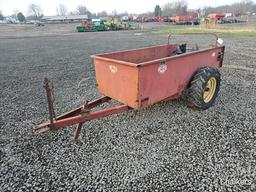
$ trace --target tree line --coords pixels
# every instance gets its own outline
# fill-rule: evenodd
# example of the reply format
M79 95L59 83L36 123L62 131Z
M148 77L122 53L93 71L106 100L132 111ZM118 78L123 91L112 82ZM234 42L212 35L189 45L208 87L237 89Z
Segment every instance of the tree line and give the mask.
M231 13L236 16L239 16L245 14L249 12L251 13L255 13L256 11L256 3L250 0L245 0L240 2L239 2L231 4L232 5L226 5L215 7L206 7L202 10L206 13L205 14L213 13L211 12L224 13Z
M63 4L59 4L56 8L56 14L57 16L74 15L87 15L89 19L90 18L97 17L117 16L124 16L129 14L127 12L119 13L118 14L116 10L114 10L110 13L107 13L107 11L103 11L96 13L94 13L88 10L86 6L82 5L78 5L75 11L68 12L68 11L67 7ZM43 10L42 10L40 5L36 4L32 3L34 4L30 4L28 7L29 17L28 15L27 19L35 20L38 20L43 17ZM15 10L13 14L10 16L20 21L21 22L25 21L26 19L22 12ZM5 18L1 11L0 12L0 20L2 20Z
M178 0L167 3L161 7L158 5L155 6L154 11L141 14L139 16L168 16L183 15L187 15L191 12L195 12L199 15L207 15L210 13L231 13L236 16L238 16L250 12L256 12L256 4L251 0L246 0L228 5L224 5L215 7L205 7L201 9L193 10L188 10L188 4L186 0ZM94 13L87 9L87 7L83 5L78 5L75 11L68 12L67 6L60 4L56 8L56 15L62 16L69 15L86 15L90 18L96 17L119 16L124 16L129 15L127 12L119 13L115 10L110 13L103 11L98 13ZM28 7L29 14L28 19L33 19L38 20L43 16L43 12L39 4L30 4ZM26 19L22 12L18 12L17 9L12 16L13 17L22 22L26 20ZM0 12L0 20L4 20L4 15Z
M209 14L210 13L231 13L236 16L242 15L248 13L248 12L252 13L256 13L256 3L255 3L251 0L244 0L240 2L229 4L231 5L225 5L214 7L205 7L201 9L193 10L188 10L188 5L187 1L183 0L179 1L177 1L171 2L166 4L161 7L158 5L156 5L154 12L148 13L145 14L150 14L156 16L170 16L183 15L187 15L191 12L194 12L198 14L205 15L205 16Z

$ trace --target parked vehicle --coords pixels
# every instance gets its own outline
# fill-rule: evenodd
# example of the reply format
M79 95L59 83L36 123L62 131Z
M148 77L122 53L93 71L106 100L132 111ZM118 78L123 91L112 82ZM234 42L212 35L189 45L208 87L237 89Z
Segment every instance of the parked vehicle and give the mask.
M235 18L224 18L224 19L220 21L220 24L227 24L238 23L242 23L247 21L240 20Z

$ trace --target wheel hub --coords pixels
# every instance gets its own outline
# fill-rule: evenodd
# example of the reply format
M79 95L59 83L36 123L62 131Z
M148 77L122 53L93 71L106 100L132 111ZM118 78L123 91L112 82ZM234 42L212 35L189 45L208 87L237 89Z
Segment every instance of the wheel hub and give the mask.
M203 99L205 103L206 103L210 102L214 95L216 90L217 85L217 81L215 77L211 77L208 81L206 86L204 90Z

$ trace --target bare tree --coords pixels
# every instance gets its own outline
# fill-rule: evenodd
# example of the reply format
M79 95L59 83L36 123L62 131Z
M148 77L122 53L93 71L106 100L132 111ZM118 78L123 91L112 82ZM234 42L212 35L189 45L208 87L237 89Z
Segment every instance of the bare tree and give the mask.
M59 4L56 8L57 15L64 16L67 14L67 9L65 5L61 4Z
M148 11L148 12L140 14L139 13L139 17L153 17L154 16L154 12L152 12Z
M97 17L104 17L108 16L108 13L106 11L102 11L102 12L97 13Z
M177 1L170 3L165 4L162 9L162 13L164 13L161 15L168 16L183 15L187 15L188 13L187 9L188 5L187 6L187 1L183 1L183 0L181 1Z
M40 6L41 5L31 4L30 4L28 8L30 13L33 15L34 19L36 19L36 20L42 16L43 15L42 10Z
M14 11L13 9L13 15L12 13L11 17L17 20L17 15L19 12L16 8Z
M198 18L202 18L203 12L200 8L199 8L195 10L196 17Z
M93 14L88 10L86 6L80 5L77 7L77 14L82 15L87 15L88 17L89 18L90 18L96 14Z
M86 7L87 6L79 5L77 8L77 13L80 15L86 15L88 10Z
M75 11L71 11L67 14L70 15L77 15L77 12Z
M246 0L239 2L231 4L232 5L225 5L214 7L208 7L204 8L205 14L206 15L208 15L210 13L233 13L233 15L238 16L244 14L246 14L246 12L252 12L256 11L256 4L252 2L254 1L249 0Z
M252 8L252 12L256 13L256 4L253 4Z
M162 9L162 15L165 16L174 16L174 11L173 4L172 3L168 3L164 5Z
M130 14L126 11L118 13L119 18L120 17L127 16Z
M178 1L174 2L174 8L176 12L176 14L181 15L187 15L187 8L188 6L186 1Z
M4 16L0 10L0 20L4 20Z
M117 10L113 10L111 14L113 17L116 17L118 14Z

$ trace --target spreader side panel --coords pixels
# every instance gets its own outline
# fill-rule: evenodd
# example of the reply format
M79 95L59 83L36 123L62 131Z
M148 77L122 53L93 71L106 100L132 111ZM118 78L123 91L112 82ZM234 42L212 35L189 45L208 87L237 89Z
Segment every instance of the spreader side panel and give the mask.
M198 51L168 58L164 58L160 60L150 62L141 64L141 67L139 68L140 102L140 107L147 106L168 98L175 98L179 97L186 88L194 73L200 68L205 66L209 66L217 68L221 66L223 57L222 54L225 48L213 48L206 50Z
M99 58L94 58L95 69L96 75L97 87L98 91L104 95L112 98L124 104L128 105L128 106L136 109L139 107L138 102L138 68L134 66L132 66L121 64L117 62L109 61Z

